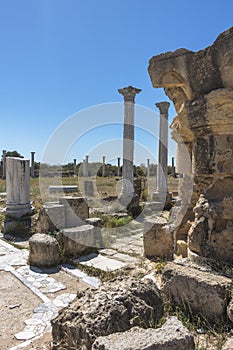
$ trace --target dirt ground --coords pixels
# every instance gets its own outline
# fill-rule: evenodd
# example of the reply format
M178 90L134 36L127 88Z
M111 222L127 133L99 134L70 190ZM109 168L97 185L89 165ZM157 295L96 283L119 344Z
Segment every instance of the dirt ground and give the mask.
M25 325L23 321L29 318L33 315L33 309L37 307L42 301L25 286L14 276L8 272L0 271L0 297L1 301L0 306L0 349L3 350L9 349L14 346L20 343L13 335L22 331Z
M14 336L15 334L22 331L25 326L24 321L25 320L32 317L34 309L43 302L14 276L10 272L0 271L0 315L1 313L0 322L0 350L7 350L23 342L18 340ZM79 281L74 277L63 271L60 271L49 276L64 284L67 288L56 293L47 293L46 295L52 300L59 295L65 293L77 293L78 290L85 290L89 286ZM42 338L36 339L32 344L22 349L29 350L47 350L51 349L51 342L52 340L51 333L46 333Z

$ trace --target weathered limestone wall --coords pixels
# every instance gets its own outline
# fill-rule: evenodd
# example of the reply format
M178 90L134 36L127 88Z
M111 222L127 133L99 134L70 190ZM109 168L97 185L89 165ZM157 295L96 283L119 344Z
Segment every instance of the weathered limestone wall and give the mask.
M202 257L220 259L233 263L233 161L233 32L233 27L220 34L212 46L198 52L192 52L185 49L181 49L151 58L148 70L154 87L164 87L166 93L173 102L178 113L171 126L173 137L178 144L178 149L186 148L186 159L189 152L191 168L186 170L186 164L182 164L182 154L179 161L178 172L185 173L193 182L193 190L188 211L184 216L180 226L175 228L177 237L180 233L188 235L189 256L198 255ZM184 194L181 201L185 202ZM192 224L187 224L190 219Z

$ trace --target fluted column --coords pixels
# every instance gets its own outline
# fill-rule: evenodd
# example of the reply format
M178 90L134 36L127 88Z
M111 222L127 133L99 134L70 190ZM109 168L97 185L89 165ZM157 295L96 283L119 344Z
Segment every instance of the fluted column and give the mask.
M159 153L157 171L157 184L156 193L158 194L162 194L162 195L167 193L167 175L168 167L167 163L168 145L168 111L170 104L169 102L161 102L155 104L158 109L159 107L160 114L160 118L159 139Z
M132 197L134 192L133 179L134 178L133 174L134 146L134 110L135 98L136 94L140 93L142 89L138 89L131 86L117 90L119 93L123 95L124 99L124 121L123 144L123 168L122 172L123 180L123 185L122 194L123 196Z

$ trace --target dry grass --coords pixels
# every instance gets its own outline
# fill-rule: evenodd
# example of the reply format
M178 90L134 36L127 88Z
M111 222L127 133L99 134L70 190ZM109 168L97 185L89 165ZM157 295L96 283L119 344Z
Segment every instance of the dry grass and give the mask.
M45 201L53 201L57 199L57 197L53 195L49 194L49 189L48 191L50 185L77 185L79 190L75 195L84 196L84 181L88 178L78 177L66 177L62 178L56 177L54 178L42 178L40 181L38 177L30 180L30 194L32 203L36 210L40 208ZM87 179L93 181L94 188L94 196L101 198L108 196L118 196L121 189L120 181L115 177L108 177L104 178L100 177L92 177ZM178 179L175 179L169 176L168 181L168 187L169 191L177 191L178 185ZM156 187L156 178L151 176L148 180L148 194L153 193ZM6 181L0 178L0 192L6 192ZM1 207L5 206L4 198L2 198Z

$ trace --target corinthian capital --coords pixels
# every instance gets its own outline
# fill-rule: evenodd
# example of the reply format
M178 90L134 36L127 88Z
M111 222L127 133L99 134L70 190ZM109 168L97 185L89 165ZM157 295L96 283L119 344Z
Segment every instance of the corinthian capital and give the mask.
M161 114L167 115L168 113L168 111L170 104L169 102L160 102L155 104L158 109L159 107L160 113Z
M133 102L133 103L135 102L135 98L136 94L140 93L141 91L141 89L138 89L134 87L130 86L120 89L118 89L118 92L124 96L124 102Z

